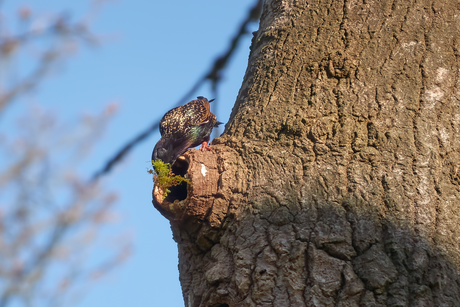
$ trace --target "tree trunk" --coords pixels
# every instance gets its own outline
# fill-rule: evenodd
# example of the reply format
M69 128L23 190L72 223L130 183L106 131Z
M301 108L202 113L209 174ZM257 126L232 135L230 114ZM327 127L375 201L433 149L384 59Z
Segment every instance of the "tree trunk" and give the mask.
M184 200L168 199L176 207L168 217L179 249L179 271L186 307L252 306L460 306L460 175L460 103L459 54L460 2L455 0L368 0L358 1L316 0L310 1L266 0L259 30L254 34L248 68L234 108L224 134L213 142L213 152L190 151L186 156L193 184ZM195 183L208 167L213 170L214 189Z

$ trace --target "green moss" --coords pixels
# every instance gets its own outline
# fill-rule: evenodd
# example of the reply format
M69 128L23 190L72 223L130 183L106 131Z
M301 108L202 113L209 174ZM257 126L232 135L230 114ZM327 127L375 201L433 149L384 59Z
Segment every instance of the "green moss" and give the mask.
M149 173L154 174L153 179L155 183L158 187L164 191L163 200L167 196L170 191L169 188L173 186L176 186L184 182L191 184L190 180L187 179L179 175L174 175L171 170L171 166L169 163L165 163L160 159L156 160L152 160L152 164L154 171L150 170Z

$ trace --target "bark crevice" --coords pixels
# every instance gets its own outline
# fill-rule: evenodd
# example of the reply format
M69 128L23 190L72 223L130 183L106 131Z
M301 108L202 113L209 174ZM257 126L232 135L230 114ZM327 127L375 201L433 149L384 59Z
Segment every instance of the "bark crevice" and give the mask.
M181 280L186 306L306 306L456 306L460 300L460 221L460 184L459 180L460 150L460 92L459 76L460 7L449 0L394 2L369 0L364 2L320 0L316 2L266 0L260 28L254 36L246 75L224 134L213 141L217 186L202 205L194 199L183 211L187 218L172 223L174 238L178 243Z

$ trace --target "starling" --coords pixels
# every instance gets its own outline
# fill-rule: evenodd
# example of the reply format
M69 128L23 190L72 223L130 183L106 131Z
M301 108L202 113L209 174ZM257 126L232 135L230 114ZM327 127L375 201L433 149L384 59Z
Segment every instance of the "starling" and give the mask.
M212 150L207 144L209 141L212 129L223 123L218 122L215 115L210 112L210 107L209 103L215 99L209 101L202 96L198 96L196 100L193 100L182 106L174 108L166 113L160 121L160 130L161 138L157 143L152 153L152 160L160 159L165 163L169 163L173 165L177 158L181 155L188 149L197 146L201 144L200 150Z

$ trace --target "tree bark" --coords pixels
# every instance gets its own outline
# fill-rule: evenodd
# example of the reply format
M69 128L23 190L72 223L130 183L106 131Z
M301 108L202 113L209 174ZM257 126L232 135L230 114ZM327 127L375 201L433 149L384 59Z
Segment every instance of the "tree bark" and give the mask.
M333 0L300 1L290 0L266 0L259 29L254 35L246 75L224 134L213 141L213 152L203 153L192 151L187 153L194 192L189 186L186 200L181 200L179 219L170 217L174 238L178 242L180 279L186 307L250 306L460 306L460 179L459 175L460 157L460 60L460 2L452 0L337 1ZM199 187L194 185L202 163L206 168L208 163L215 172L216 188L198 200Z

